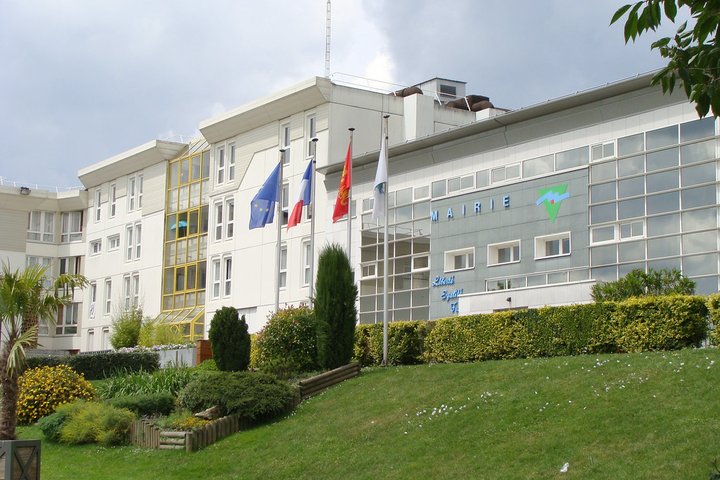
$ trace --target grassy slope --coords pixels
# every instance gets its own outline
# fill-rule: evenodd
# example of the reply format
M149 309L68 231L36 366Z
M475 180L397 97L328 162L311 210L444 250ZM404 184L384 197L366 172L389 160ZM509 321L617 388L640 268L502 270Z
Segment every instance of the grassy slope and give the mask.
M442 478L525 479L579 478L586 479L654 479L707 478L712 460L720 457L720 424L717 420L720 385L720 350L687 350L683 352L593 356L368 369L360 376L304 403L287 419L232 436L196 454L146 450L130 447L107 449L96 446L68 447L42 443L42 479L201 478L226 479L245 478L431 479ZM21 429L24 437L39 437L36 428ZM558 473L565 461L570 464L568 474Z

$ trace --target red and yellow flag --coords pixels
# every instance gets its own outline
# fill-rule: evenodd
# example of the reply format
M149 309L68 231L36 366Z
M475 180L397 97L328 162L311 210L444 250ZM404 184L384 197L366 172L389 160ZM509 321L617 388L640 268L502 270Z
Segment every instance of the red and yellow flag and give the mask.
M337 197L333 214L333 223L334 223L345 215L349 214L349 200L350 189L352 181L351 176L351 167L352 155L351 151L352 144L350 143L349 145L341 178Z

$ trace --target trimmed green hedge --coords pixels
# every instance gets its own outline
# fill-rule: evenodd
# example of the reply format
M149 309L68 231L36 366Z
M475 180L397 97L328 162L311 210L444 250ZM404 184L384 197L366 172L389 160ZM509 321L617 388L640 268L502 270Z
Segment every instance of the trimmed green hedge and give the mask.
M670 350L700 345L708 331L707 316L709 308L717 324L720 319L720 298L678 295L634 298L619 302L607 302L452 317L430 322L394 322L389 324L388 355L390 364L410 364L424 361L447 362L469 362L483 360L574 355L586 353L606 353L657 350ZM355 359L363 365L379 364L382 360L382 324L360 325L356 328Z
M135 395L117 397L111 398L105 402L114 407L129 410L140 416L147 416L168 415L173 411L175 402L175 396L168 393L155 393L151 394Z
M423 362L424 345L427 333L432 326L433 322L419 321L410 321L406 322L393 322L388 325L388 364L415 364ZM363 366L382 363L383 355L383 324L371 324L357 325L356 330L354 353L354 358Z
M712 322L713 330L709 332L709 338L714 345L720 346L720 293L708 296L707 304L710 320Z
M151 372L159 369L159 354L155 352L145 351L141 352L107 352L57 357L59 356L49 356L31 357L27 359L27 368L33 368L43 366L56 366L60 364L65 364L71 367L75 371L84 375L86 379L91 380L103 379L121 373L125 374L142 371Z

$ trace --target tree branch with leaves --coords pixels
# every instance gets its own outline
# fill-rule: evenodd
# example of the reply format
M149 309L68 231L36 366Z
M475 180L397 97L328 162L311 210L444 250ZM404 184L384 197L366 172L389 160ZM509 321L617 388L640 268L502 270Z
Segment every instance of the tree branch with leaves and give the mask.
M668 60L668 64L652 77L652 85L661 85L664 93L672 93L678 82L690 101L694 102L699 116L704 118L711 110L714 117L720 116L720 17L720 0L645 0L625 5L616 11L610 22L611 25L625 16L624 35L626 43L651 30L656 31L665 18L675 23L680 9L687 9L695 25L690 28L687 21L682 23L673 37L663 37L652 43L651 49L659 51L660 55Z

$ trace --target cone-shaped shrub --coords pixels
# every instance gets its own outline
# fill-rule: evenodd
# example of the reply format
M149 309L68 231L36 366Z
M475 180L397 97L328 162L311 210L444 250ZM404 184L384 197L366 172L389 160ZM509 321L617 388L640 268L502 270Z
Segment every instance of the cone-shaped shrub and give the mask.
M357 315L356 306L357 288L353 280L353 275L349 260L344 250L338 244L331 244L322 250L319 257L314 304L315 312L318 323L318 358L321 365L329 370L349 363L353 354L355 327Z
M215 313L211 322L209 337L212 347L214 359L219 370L224 371L240 371L247 370L250 360L250 337L244 315L240 319L236 309L232 307L223 307Z

